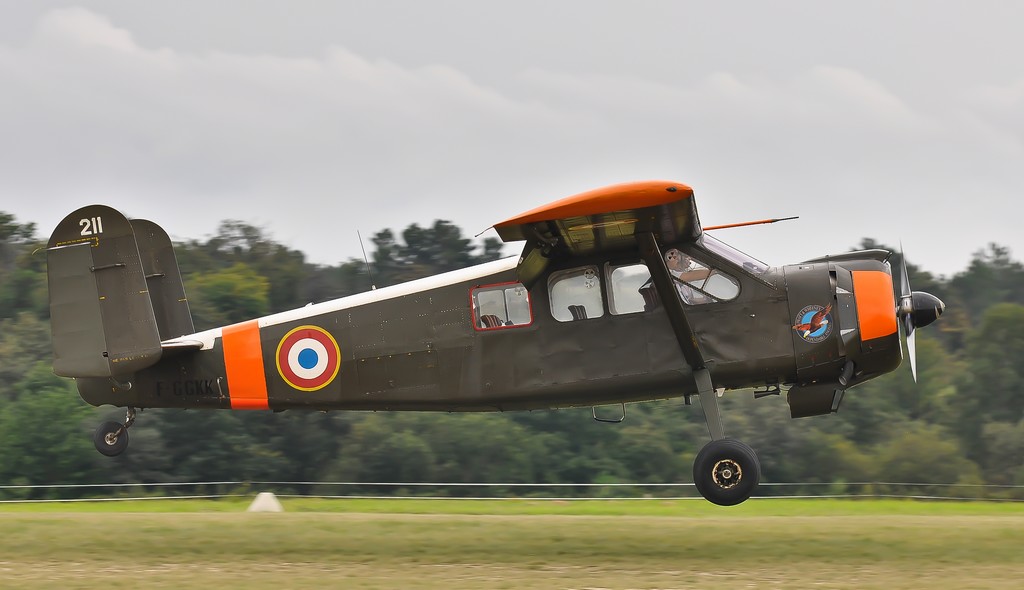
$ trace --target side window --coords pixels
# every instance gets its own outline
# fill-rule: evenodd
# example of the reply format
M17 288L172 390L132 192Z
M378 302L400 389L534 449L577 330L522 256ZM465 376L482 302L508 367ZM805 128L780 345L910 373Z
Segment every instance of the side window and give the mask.
M618 315L642 312L656 307L658 303L657 297L650 280L650 273L646 264L638 263L618 266L606 265L606 279L609 285L609 310L611 314Z
M603 316L604 312L600 281L597 268L593 266L588 266L557 272L551 275L548 284L549 295L552 317L561 322L567 322L599 317Z
M665 252L665 260L677 291L684 302L691 305L697 305L734 299L739 293L740 289L738 281L731 276L717 269L712 269L677 249L673 248Z
M474 328L478 330L525 326L532 323L532 314L529 293L523 284L517 283L505 283L501 284L484 286L472 289L471 293L473 320Z

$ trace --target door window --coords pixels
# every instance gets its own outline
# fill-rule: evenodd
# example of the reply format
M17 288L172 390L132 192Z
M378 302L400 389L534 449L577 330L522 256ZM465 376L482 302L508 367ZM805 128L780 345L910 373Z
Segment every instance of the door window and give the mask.
M642 312L656 307L658 302L657 297L650 279L651 275L647 266L642 263L613 266L606 264L606 275L609 286L609 310L611 314L618 315Z
M528 325L532 323L532 315L529 292L520 282L483 286L471 290L474 329L483 330L510 327L519 327Z
M600 277L596 266L588 266L556 272L552 274L548 283L549 297L552 315L557 321L566 322L583 320L604 316L604 311Z

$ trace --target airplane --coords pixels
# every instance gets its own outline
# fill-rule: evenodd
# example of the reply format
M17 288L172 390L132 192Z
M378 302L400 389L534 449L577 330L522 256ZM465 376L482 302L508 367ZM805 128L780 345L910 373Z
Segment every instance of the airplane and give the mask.
M503 242L526 241L520 255L196 333L168 233L150 220L132 219L105 205L88 205L66 216L55 229L46 247L55 374L74 378L86 403L127 408L125 421L101 423L93 438L99 452L112 457L125 451L137 410L154 408L488 412L596 406L669 398L699 399L711 440L700 448L692 468L697 491L706 499L723 506L742 503L754 493L762 476L758 456L748 444L725 436L717 398L726 391L753 390L755 398L785 393L793 418L836 413L847 389L896 369L904 356L900 333L904 333L915 379L914 331L940 317L945 305L929 293L911 291L905 264L901 262L896 293L889 251L877 249L836 254L774 268L714 238L700 225L692 188L676 181L641 181L599 188L544 205L493 225Z

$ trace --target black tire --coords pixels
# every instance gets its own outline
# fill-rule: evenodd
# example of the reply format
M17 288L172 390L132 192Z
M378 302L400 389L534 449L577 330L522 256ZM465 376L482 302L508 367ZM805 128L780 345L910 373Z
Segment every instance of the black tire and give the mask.
M101 454L111 457L119 455L127 448L129 441L128 431L122 424L115 422L109 421L101 424L96 430L93 438L95 447Z
M741 503L749 498L757 488L760 477L760 466L758 458L752 448L738 440L727 438L709 442L699 451L693 464L693 479L699 493L707 500L718 505L729 506Z

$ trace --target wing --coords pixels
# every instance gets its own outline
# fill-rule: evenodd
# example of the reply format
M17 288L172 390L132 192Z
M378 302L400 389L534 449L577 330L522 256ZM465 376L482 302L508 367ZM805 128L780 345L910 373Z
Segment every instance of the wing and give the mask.
M528 284L541 273L549 260L553 259L638 249L636 235L643 233L653 233L661 244L697 239L701 231L691 188L683 184L669 181L644 181L609 186L575 195L526 212L495 225L498 234L504 242L528 240L518 270L520 280Z
M578 256L631 248L635 247L634 234L642 232L654 232L663 243L697 238L701 232L691 188L680 183L665 181L646 181L614 185L578 194L529 211L499 223L494 226L503 241L533 240L538 237L552 243L552 250Z

